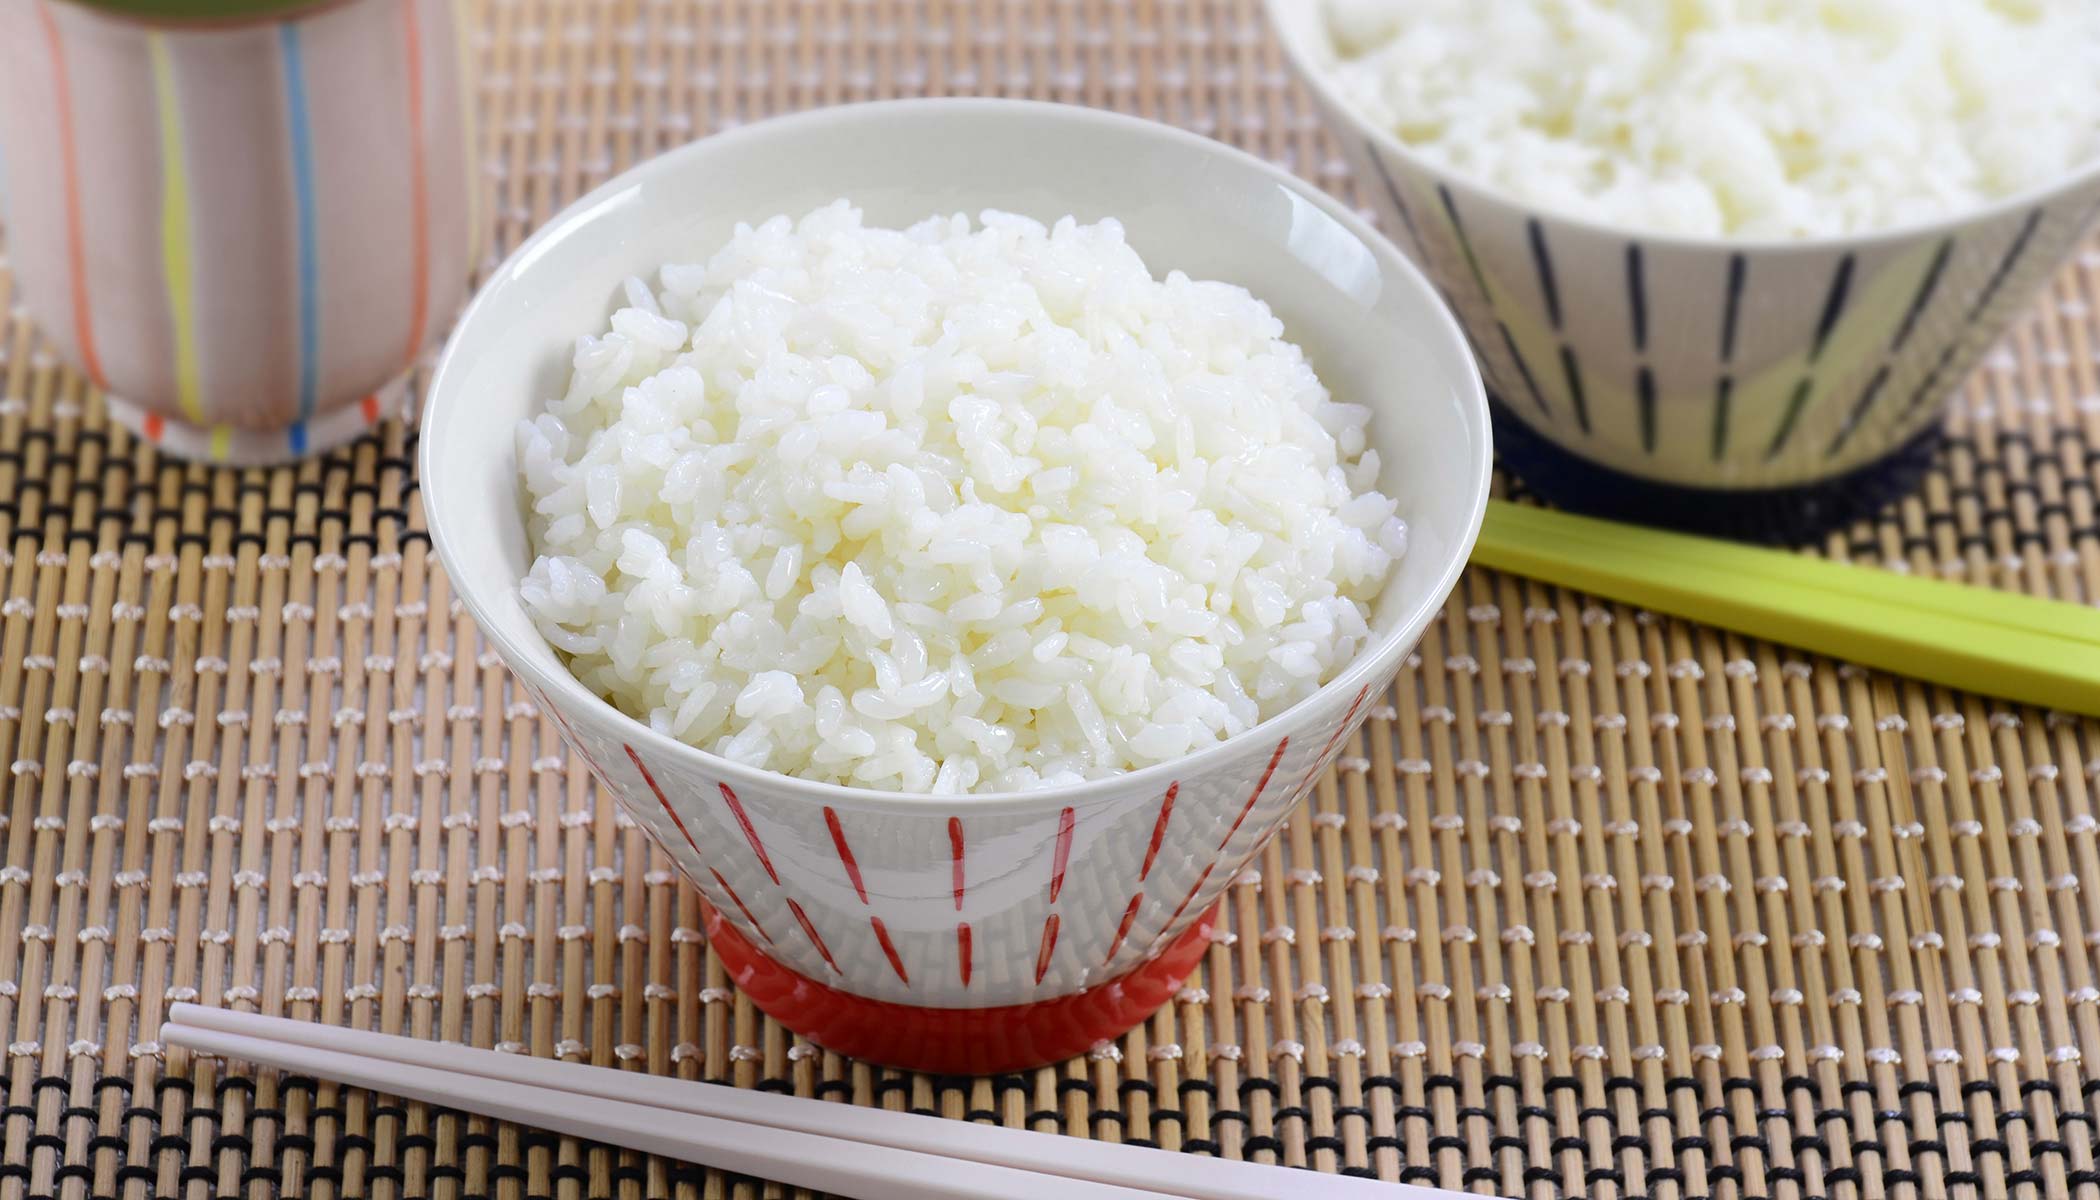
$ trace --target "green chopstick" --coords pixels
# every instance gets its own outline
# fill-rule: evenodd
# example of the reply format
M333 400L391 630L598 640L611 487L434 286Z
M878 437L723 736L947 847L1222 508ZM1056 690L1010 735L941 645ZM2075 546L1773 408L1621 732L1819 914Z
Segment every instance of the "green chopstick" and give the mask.
M1647 552L1670 560L1792 584L1842 596L1912 608L2100 644L2100 609L2022 594L1903 574L1880 567L1864 567L1790 552L1592 518L1526 505L1491 499L1489 520L1519 525L1551 537L1623 544L1631 539Z
M1797 555L1492 501L1472 558L1477 563L1946 686L2069 711L2100 715L2100 612L2080 606L1803 558Z

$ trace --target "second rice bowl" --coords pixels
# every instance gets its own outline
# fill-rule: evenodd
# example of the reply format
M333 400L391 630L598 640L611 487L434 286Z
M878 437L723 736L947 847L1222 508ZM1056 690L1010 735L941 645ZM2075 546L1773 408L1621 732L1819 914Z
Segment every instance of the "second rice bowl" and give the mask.
M1991 202L1878 228L1816 236L1687 235L1607 223L1623 214L1596 206L1579 214L1520 198L1499 185L1451 169L1368 118L1338 78L1339 52L1327 26L1325 0L1264 0L1275 33L1382 224L1434 280L1461 322L1494 392L1498 448L1505 463L1549 501L1601 515L1765 540L1804 541L1907 493L1932 462L1947 398L2100 213L2100 158Z

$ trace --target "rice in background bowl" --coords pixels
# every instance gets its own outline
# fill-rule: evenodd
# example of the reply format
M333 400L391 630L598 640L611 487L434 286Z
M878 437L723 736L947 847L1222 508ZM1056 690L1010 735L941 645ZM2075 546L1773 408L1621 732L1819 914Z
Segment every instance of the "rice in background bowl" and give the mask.
M1550 48L1535 31L1512 40L1510 67L1484 62L1464 95L1444 67L1419 80L1436 111L1481 125L1476 151L1443 137L1445 152L1494 160L1464 170L1407 138L1358 102L1325 0L1266 0L1273 27L1383 225L1432 277L1462 322L1494 393L1499 457L1548 501L1599 515L1769 541L1807 542L1908 493L1933 464L1944 404L1992 341L2069 253L2100 208L2100 156L2090 155L2006 195L1921 216L1883 191L1858 192L1854 208L1816 198L1840 189L1861 144L1888 179L1936 169L1904 158L1969 154L1875 137L1876 131L1930 129L1844 77L1803 83L1821 108L1717 89L1673 110L1644 91L1651 78ZM1497 21L1520 27L1595 18L1585 36L1665 18L1717 30L1713 51L1741 50L1736 76L1795 70L1756 38L1811 14L1851 15L1891 46L1933 47L1940 41L1885 19L1889 13L1984 12L1979 4L1618 3L1540 0L1474 5L1428 1L1355 7L1349 46L1407 41L1392 21L1422 19L1460 62L1489 57ZM1717 160L1729 179L1702 179L1677 160L1710 157L1740 135L1820 166L1821 176L1781 182L1761 213L1778 228L1803 204L1853 233L1691 235L1673 227L1697 209L1740 223L1755 205L1697 198L1748 178L1742 150ZM1546 160L1532 181L1500 137L1515 130ZM2084 30L2090 18L2058 0L2002 9L2073 15L2067 29ZM2045 160L2085 136L2057 122ZM1618 39L1652 54L1660 43L1641 35ZM1824 112L1834 94L1857 108ZM1616 153L1613 137L1642 150Z
M1446 169L1556 212L1649 233L1784 239L1869 232L1952 215L2051 181L2100 156L2100 6L2085 0L1849 0L1841 4L1772 0L1322 0L1338 91L1363 117Z

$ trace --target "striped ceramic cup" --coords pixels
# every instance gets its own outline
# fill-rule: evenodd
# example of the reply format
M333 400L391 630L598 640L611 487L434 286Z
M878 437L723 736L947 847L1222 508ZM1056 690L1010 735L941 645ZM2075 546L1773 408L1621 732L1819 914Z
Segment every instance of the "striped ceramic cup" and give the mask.
M453 0L235 0L201 22L196 0L106 0L93 6L50 0L0 2L0 150L4 150L7 245L43 335L109 396L112 414L151 441L185 457L243 464L288 459L349 440L375 421L412 364L455 312L478 250L464 39Z

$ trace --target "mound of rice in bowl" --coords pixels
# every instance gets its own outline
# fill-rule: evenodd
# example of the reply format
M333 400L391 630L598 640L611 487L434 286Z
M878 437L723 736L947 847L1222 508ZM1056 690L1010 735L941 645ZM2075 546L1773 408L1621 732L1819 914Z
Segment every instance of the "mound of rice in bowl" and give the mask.
M1367 612L1407 539L1393 501L1373 489L1380 463L1365 443L1366 407L1333 401L1270 309L1239 286L1151 274L1115 222L1043 224L1004 212L934 217L902 230L872 228L843 200L802 217L743 227L703 265L664 265L655 290L633 279L607 333L578 339L569 389L516 431L535 561L520 590L526 609L585 685L661 732L743 763L809 779L906 792L1005 791L1066 784L1176 758L1249 728L1312 693L1368 640Z
M2092 0L1320 0L1337 57L1332 80L1349 106L1435 163L1533 205L1629 228L1695 236L1798 238L1862 233L1962 213L2065 176L2100 157L2100 4Z

